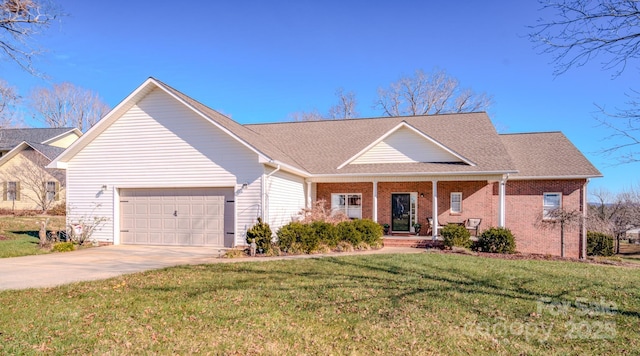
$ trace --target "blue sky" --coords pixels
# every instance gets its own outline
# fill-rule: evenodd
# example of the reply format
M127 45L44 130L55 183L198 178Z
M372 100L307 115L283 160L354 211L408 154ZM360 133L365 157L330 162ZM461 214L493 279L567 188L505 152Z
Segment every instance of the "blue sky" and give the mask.
M627 69L620 77L612 78L612 72L601 71L598 60L554 78L549 55L541 55L526 36L541 14L537 0L501 1L225 1L90 1L54 0L67 15L36 40L49 51L36 62L36 66L48 75L48 79L35 78L6 61L0 68L0 76L26 96L33 87L67 81L95 91L111 106L115 106L149 76L155 77L242 123L284 121L291 112L317 110L323 113L336 103L335 90L340 87L356 93L361 117L379 116L380 112L372 108L377 89L419 69L429 72L438 67L458 78L463 86L492 95L495 103L488 113L501 133L523 132L562 131L601 171L606 177L592 180L591 189L605 187L615 192L640 183L638 165L613 166L613 160L597 154L598 150L611 143L603 140L608 134L594 119L597 103L611 109L623 106L626 92L638 82L637 66Z

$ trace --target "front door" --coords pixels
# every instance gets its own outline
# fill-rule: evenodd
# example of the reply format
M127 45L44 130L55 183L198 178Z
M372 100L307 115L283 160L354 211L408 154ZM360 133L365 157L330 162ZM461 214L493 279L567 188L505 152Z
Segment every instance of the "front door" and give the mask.
M392 199L391 203L392 209L392 223L391 230L394 232L414 232L413 224L416 223L416 211L417 193L397 193L392 195Z

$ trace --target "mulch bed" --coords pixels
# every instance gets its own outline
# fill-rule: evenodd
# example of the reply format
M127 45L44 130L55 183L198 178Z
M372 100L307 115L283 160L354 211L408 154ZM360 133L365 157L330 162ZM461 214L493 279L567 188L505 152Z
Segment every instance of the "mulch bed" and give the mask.
M9 240L9 238L3 235L0 235L0 241L3 240Z
M636 268L640 268L640 264L636 263L603 259L595 259L590 257L585 260L580 259L540 254L528 254L524 253L506 254L479 252L470 252L467 250L453 250L431 249L430 252L441 253L452 253L472 255L481 257L505 259L506 260L535 260L558 261L584 263L603 265L609 265Z

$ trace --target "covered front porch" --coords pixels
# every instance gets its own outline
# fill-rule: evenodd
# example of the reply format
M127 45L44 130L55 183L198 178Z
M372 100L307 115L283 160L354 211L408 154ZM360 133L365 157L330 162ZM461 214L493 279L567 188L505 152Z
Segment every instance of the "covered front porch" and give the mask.
M385 226L386 238L400 237L404 238L403 245L415 244L427 246L427 242L412 242L414 238L437 242L440 228L448 223L465 224L470 220L481 219L481 224L477 232L492 226L505 226L505 192L506 176L501 175L487 176L457 176L436 177L371 177L368 181L346 182L316 181L314 185L315 199L324 200L331 204L332 209L341 210L353 218L369 218Z

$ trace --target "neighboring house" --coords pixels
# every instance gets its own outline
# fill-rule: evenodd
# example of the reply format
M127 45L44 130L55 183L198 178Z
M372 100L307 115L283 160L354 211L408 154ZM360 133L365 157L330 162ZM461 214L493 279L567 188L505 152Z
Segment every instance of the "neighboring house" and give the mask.
M486 113L479 113L242 125L155 79L150 78L52 162L50 167L67 169L67 201L70 208L69 223L104 221L92 236L97 240L117 244L157 244L226 247L245 245L245 233L261 216L275 231L315 200L323 199L354 218L370 218L382 224L389 223L394 234L407 234L414 231L413 222L425 224L430 217L434 224L463 221L469 218L482 218L480 231L492 226L505 226L515 233L518 251L560 255L560 231L539 231L534 224L547 211L560 208L582 211L586 205L586 189L589 178L602 175L560 132L498 135ZM565 232L567 256L578 257L583 246L581 228Z
M27 209L42 209L43 204L50 207L64 200L64 171L43 168L54 158L81 136L81 132L74 128L20 128L18 129L0 129L0 178L2 182L2 199L0 203L0 209L20 210Z
M630 240L631 241L636 242L640 241L640 228L635 228L633 229L627 230L625 233L625 238Z

